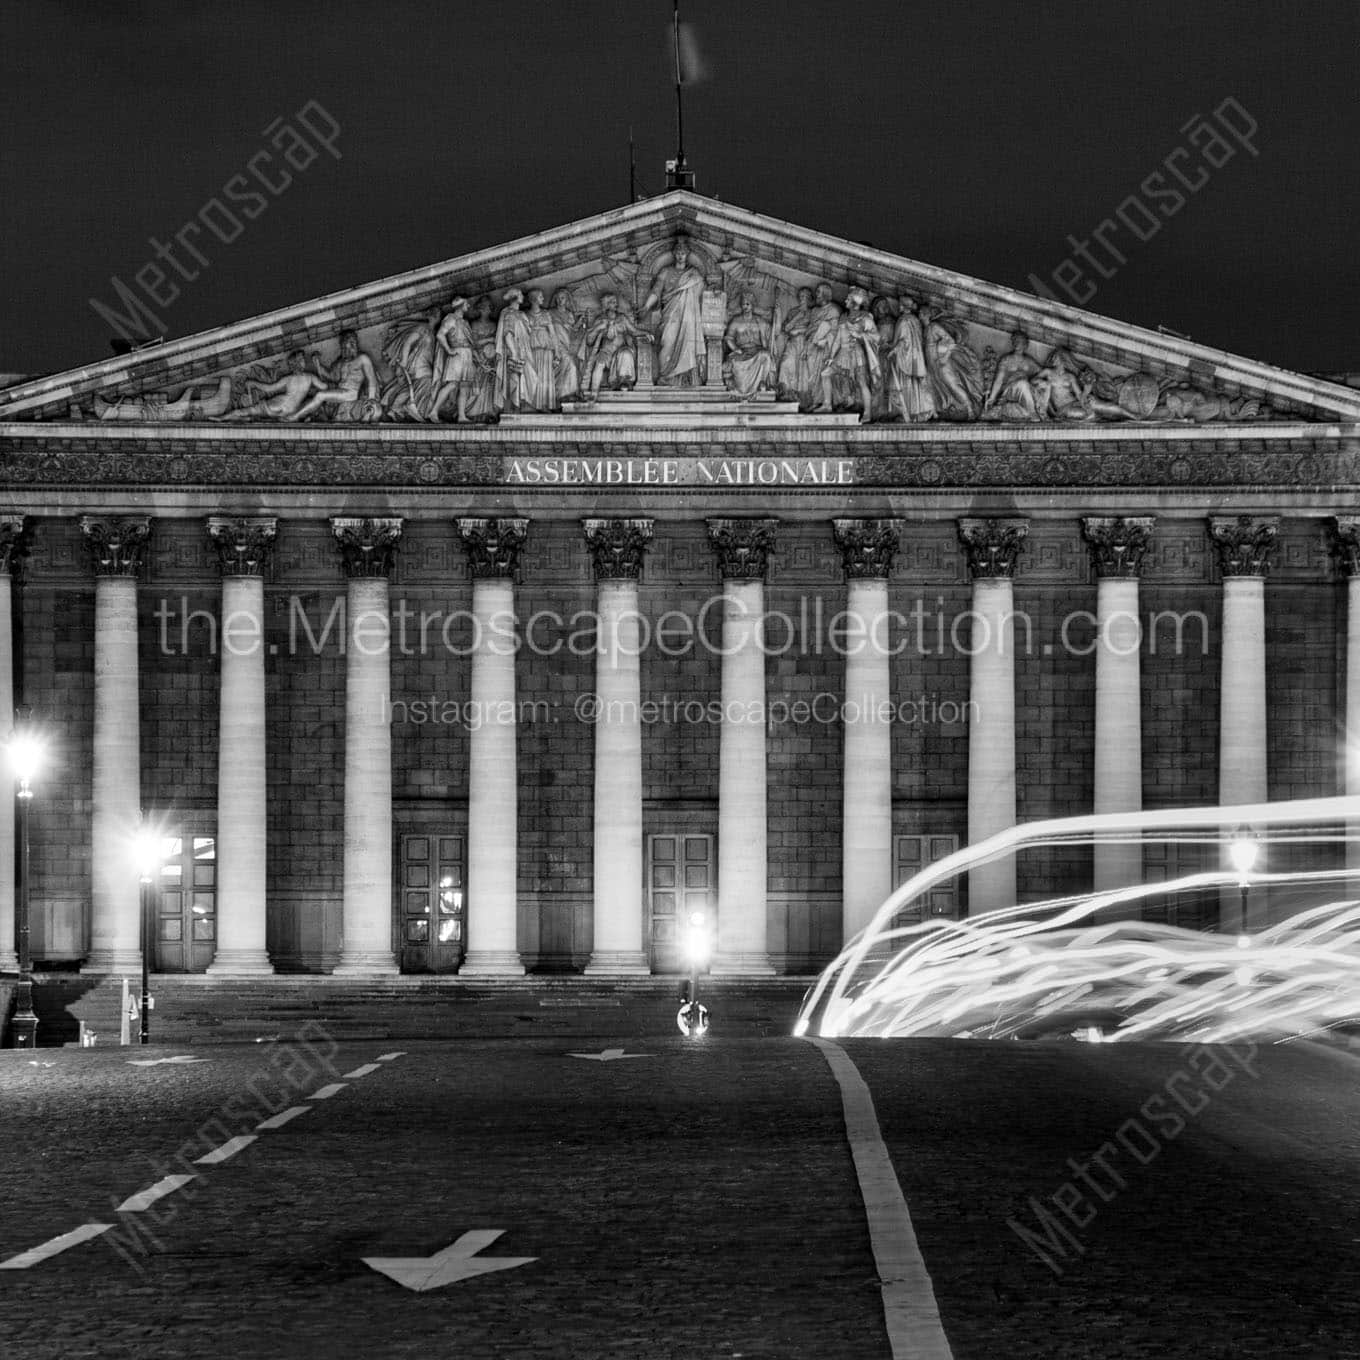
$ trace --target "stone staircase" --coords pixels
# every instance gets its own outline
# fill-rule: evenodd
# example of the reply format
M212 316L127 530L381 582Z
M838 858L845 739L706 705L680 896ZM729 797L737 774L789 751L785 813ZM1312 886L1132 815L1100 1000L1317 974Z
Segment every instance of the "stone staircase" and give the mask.
M681 977L656 977L611 981L573 977L530 977L500 980L413 976L371 980L306 975L237 979L190 975L152 977L151 1041L179 1045L287 1040L305 1026L321 1026L336 1039L427 1039L543 1037L576 1040L618 1040L674 1034ZM34 979L40 1047L78 1042L82 1022L100 1046L118 1044L121 978L51 973ZM807 976L751 980L700 979L699 997L709 1009L714 1033L736 1038L790 1034L804 992L813 980ZM128 978L134 996L140 990L140 977Z

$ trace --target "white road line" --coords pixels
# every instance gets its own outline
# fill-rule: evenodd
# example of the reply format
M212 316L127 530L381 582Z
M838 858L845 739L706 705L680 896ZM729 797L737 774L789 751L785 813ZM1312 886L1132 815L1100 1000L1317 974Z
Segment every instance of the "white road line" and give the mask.
M149 1188L130 1197L117 1207L117 1212L136 1212L144 1210L160 1199L180 1188L197 1177L193 1175L173 1175L165 1178Z
M882 1138L870 1092L850 1058L838 1045L824 1039L809 1038L821 1051L840 1087L847 1134L865 1209L872 1247L881 1286L886 1327L894 1360L952 1360L952 1353L942 1325L929 1274L919 1248L906 1203Z
M52 1239L45 1243L8 1259L0 1263L0 1270L13 1270L26 1269L83 1242L110 1230L115 1225L109 1224L87 1223L78 1228Z
M256 1140L256 1134L236 1136L196 1160L194 1164L205 1165L213 1165L222 1163L229 1159Z
M405 1055L405 1051L398 1051L381 1055L375 1060L378 1062L388 1062Z
M280 1128L295 1118L308 1112L311 1106L294 1106L257 1125L255 1131L271 1130Z
M345 1083L334 1083L323 1086L313 1093L308 1099L319 1100L329 1099L345 1088Z
M359 1078L381 1069L378 1064L375 1062L363 1065L342 1075L347 1079Z

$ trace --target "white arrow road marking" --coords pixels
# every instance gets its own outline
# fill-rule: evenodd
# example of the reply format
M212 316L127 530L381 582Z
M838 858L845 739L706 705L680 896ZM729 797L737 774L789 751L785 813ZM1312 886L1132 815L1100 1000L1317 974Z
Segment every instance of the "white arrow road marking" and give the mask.
M378 1056L376 1062L388 1062L405 1055L405 1051L398 1051Z
M127 1060L128 1064L142 1067L147 1067L166 1064L179 1065L212 1061L205 1058L198 1058L187 1055L174 1056L154 1059Z
M334 1083L323 1086L316 1091L308 1098L314 1100L320 1100L329 1099L345 1088L345 1083Z
M194 1164L207 1165L219 1164L229 1159L256 1140L256 1134L235 1136L223 1144L196 1160Z
M477 1257L476 1253L494 1242L506 1230L484 1229L466 1232L449 1246L427 1258L362 1258L366 1264L412 1291L422 1292L441 1287L476 1275L510 1269L529 1264L539 1258L491 1257Z
M821 1051L840 1087L848 1141L865 1209L872 1250L880 1282L886 1324L893 1360L952 1360L952 1352L941 1321L931 1281L915 1235L907 1205L882 1138L871 1095L857 1068L842 1048L826 1039L809 1038Z
M381 1069L376 1062L363 1065L349 1072L342 1074L346 1079L350 1079L362 1077Z
M190 1174L167 1176L154 1185L130 1197L117 1207L117 1212L138 1212L146 1209L155 1202L185 1185L198 1177Z
M102 1234L112 1228L112 1224L87 1223L78 1228L52 1239L45 1243L8 1259L0 1263L0 1270L15 1270L26 1269L85 1241Z
M597 1054L591 1053L569 1053L568 1056L600 1062L604 1062L628 1058L628 1059L643 1058L650 1056L645 1054L627 1053L621 1048L608 1048Z
M278 1129L282 1127L293 1119L308 1112L312 1106L294 1106L262 1122L256 1126L257 1131Z

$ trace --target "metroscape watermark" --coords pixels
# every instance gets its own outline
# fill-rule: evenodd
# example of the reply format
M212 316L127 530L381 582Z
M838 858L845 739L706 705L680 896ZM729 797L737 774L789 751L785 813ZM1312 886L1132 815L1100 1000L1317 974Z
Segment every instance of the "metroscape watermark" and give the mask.
M1110 1140L1106 1140L1084 1161L1066 1159L1072 1176L1049 1195L1047 1204L1030 1195L1027 1202L1033 1225L1008 1216L1007 1224L1022 1242L1056 1276L1066 1273L1062 1263L1085 1254L1086 1246L1076 1234L1091 1225L1104 1205L1108 1205L1129 1187L1128 1178L1109 1164L1123 1155L1145 1168L1210 1105L1214 1096L1244 1072L1255 1078L1258 1074L1252 1064L1259 1045L1250 1040L1213 1046L1195 1045L1184 1063L1138 1106L1138 1116L1124 1120ZM1236 1072L1219 1053L1225 1054L1237 1068ZM1100 1176L1092 1174L1092 1166L1099 1168Z
M181 1204L195 1199L195 1183L201 1174L200 1158L234 1138L256 1129L261 1121L279 1114L320 1076L334 1078L340 1074L332 1060L339 1050L338 1043L321 1023L312 1021L301 1026L294 1037L271 1051L263 1072L257 1073L196 1128L192 1136L167 1158L146 1158L157 1183L174 1174L192 1178L173 1196L159 1200L136 1212L120 1211L118 1196L112 1197L116 1227L100 1238L140 1275L146 1273L142 1258L163 1249L158 1231L164 1231L178 1216Z
M1022 657L1063 655L1084 658L1103 650L1113 656L1210 654L1210 619L1203 611L1148 610L1144 616L1121 610L1102 617L1086 609L1072 610L1055 619L1036 619L1023 609L993 614L972 609L948 610L941 595L932 609L923 596L907 611L892 609L867 618L817 597L803 597L792 610L751 611L744 598L727 593L712 596L693 610L669 609L654 615L637 610L605 615L586 608L567 613L543 608L524 615L508 609L482 615L461 605L439 610L398 598L385 609L349 610L346 596L338 593L328 605L309 594L275 600L275 612L286 615L281 627L246 609L226 613L195 606L187 595L161 598L153 612L161 655L305 655L342 654L418 656L528 653L535 656L641 656L654 652L671 661L700 653L727 657L752 646L767 656L974 656L986 653Z
M257 220L294 182L294 176L281 162L301 173L314 163L323 149L336 160L342 159L337 143L342 126L317 100L310 100L289 118L275 117L260 133L267 143L248 157L243 168L233 175L165 242L152 235L147 239L154 255L131 276L141 296L115 274L110 281L118 303L128 311L124 315L95 298L88 299L91 307L123 340L132 343L168 333L165 322L149 304L165 310L182 295L181 281L194 282L212 262L199 245L208 243L205 230L221 245L232 245L245 232L245 220ZM187 259L183 260L175 254L176 243ZM230 200L240 215L223 201ZM253 184L269 191L267 197Z
M1258 123L1236 98L1228 96L1214 108L1211 122L1196 113L1179 128L1189 145L1179 144L1121 200L1110 216L1104 218L1082 239L1070 233L1066 239L1073 250L1049 273L1053 283L1066 294L1066 300L1077 305L1089 304L1099 287L1073 257L1077 257L1105 282L1111 280L1130 257L1108 239L1122 228L1140 243L1148 242L1189 202L1187 194L1196 194L1211 180L1210 169L1221 169L1244 148L1255 158L1260 153L1250 140L1257 134ZM1028 280L1035 293L1052 301L1061 301L1044 280L1031 272ZM1092 239L1107 253L1103 261L1091 250ZM1194 178L1185 172L1189 162Z

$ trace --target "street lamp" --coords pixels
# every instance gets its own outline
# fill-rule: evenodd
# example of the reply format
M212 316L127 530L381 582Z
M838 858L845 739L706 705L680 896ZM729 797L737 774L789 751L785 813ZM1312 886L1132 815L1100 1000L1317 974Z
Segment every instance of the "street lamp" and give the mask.
M162 837L158 828L147 823L145 818L134 839L134 853L139 872L140 894L140 918L141 988L139 1012L140 1019L139 1042L143 1046L149 1043L149 963L152 940L151 921L151 905L155 880L160 871L162 860Z
M16 1011L12 1023L15 1048L32 1048L36 1046L37 1017L32 1006L32 987L30 937L29 810L33 795L31 784L42 764L45 752L41 739L30 731L17 729L6 747L13 776L18 784L17 794L19 826L16 934L19 974L16 998Z
M1238 828L1228 845L1229 857L1240 878L1240 935L1245 938L1247 931L1249 883L1248 878L1258 859L1260 848L1259 841L1250 828L1244 825Z
M690 967L687 993L677 1017L678 1026L686 1036L699 1037L708 1029L708 1011L698 1000L697 990L699 973L709 957L710 941L707 925L707 912L698 908L689 914L685 945Z

